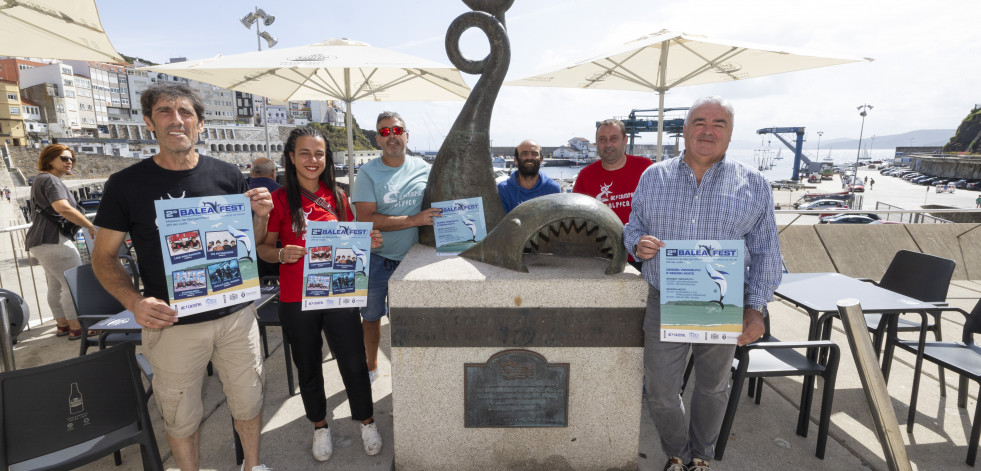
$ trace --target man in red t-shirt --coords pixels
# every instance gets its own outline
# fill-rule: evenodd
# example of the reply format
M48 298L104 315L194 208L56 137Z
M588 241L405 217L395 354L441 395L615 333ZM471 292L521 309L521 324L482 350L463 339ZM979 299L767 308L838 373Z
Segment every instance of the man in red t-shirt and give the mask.
M624 224L628 223L631 210L631 201L641 175L653 162L646 158L625 154L627 139L624 123L616 119L608 119L600 122L596 132L596 149L600 160L588 165L580 171L573 187L573 192L595 197L613 210ZM639 262L630 257L628 261L639 271L641 267Z

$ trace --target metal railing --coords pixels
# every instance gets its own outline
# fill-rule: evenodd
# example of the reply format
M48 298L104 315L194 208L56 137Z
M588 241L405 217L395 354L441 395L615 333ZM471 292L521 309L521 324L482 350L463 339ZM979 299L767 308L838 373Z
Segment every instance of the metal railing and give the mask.
M881 210L889 216L895 214L899 216L898 218L887 217L886 220L907 223L952 223L952 221L930 215L920 210L906 212L904 209L887 203L877 202L875 211L877 214ZM933 210L930 212L977 212L977 210ZM896 211L904 211L899 213Z
M893 222L926 224L945 223L952 223L952 221L930 215L929 213L970 213L981 214L981 209L926 209L910 210L896 209L882 210L878 209L872 210L851 209L845 210L823 209L821 210L775 210L775 216L797 215L789 223L782 223L778 219L778 225L792 225L798 221L809 224L817 224L819 220L817 216L821 215L868 214L873 213L877 215L883 220ZM896 207L880 203L876 206L882 205ZM809 216L803 219L802 216Z
M26 232L32 224L22 224L0 229L0 238L6 233L9 244L0 244L6 246L7 252L0 259L0 274L9 275L9 270L7 264L12 264L16 278L17 288L16 292L27 300L31 298L31 292L38 312L38 324L43 323L43 316L45 312L50 316L50 310L45 302L43 309L38 291L35 265L37 265L25 245ZM5 288L4 277L0 275L0 288ZM25 319L26 328L30 329L30 319ZM25 288L25 281L30 281L29 290ZM28 273L24 273L26 267Z

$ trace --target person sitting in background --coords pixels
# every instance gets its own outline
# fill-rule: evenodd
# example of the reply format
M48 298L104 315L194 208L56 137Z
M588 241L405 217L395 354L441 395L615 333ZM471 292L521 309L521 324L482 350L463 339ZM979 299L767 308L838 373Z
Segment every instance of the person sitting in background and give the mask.
M25 246L44 268L48 291L47 300L57 325L56 336L68 336L70 341L81 338L81 328L64 272L82 265L80 255L75 245L75 233L67 234L61 231L61 221L66 220L75 225L73 230L78 231L79 226L88 228L93 238L96 236L96 228L85 216L72 194L61 180L63 176L70 173L76 161L76 155L73 150L62 144L47 145L41 152L36 166L41 173L33 181L30 199L34 209L32 224L27 233Z
M271 193L280 188L280 184L275 181L277 171L275 163L271 159L264 157L256 158L252 163L250 173L251 179L249 183L249 188L265 187ZM258 273L261 278L279 275L279 262L271 263L261 259L257 260Z
M280 184L276 182L276 165L271 159L264 157L260 157L253 161L250 172L251 179L249 185L250 188L263 187L267 188L271 192L281 188Z

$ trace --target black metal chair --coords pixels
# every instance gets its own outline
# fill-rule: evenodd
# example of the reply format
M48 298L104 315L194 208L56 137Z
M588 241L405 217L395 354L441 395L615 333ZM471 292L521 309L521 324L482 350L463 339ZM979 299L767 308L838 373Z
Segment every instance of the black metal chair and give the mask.
M14 470L54 469L61 470L73 469L133 444L140 444L144 470L164 470L146 405L146 396L135 359L134 346L129 342L116 347L52 364L0 374L0 468Z
M921 351L919 341L900 341L895 345L917 355L914 372L914 377L908 415L907 432L912 433L914 423L923 359L936 364L941 370L948 369L960 375L957 406L965 409L967 405L969 380L981 384L981 346L975 343L973 336L981 333L981 300L969 314L962 309L947 309L963 314L965 319L960 342L925 342ZM977 401L968 447L966 463L974 467L978 452L979 439L981 435L981 401ZM945 387L941 375L941 389Z
M24 299L19 295L12 291L4 289L0 289L0 298L6 299L9 328L9 332L12 345L17 343L17 338L27 324L29 317L29 309Z
M99 339L87 336L90 327L98 322L126 310L113 296L104 289L95 276L90 264L85 264L65 271L64 275L68 283L79 322L81 324L80 355L85 355L89 347L99 346ZM114 345L125 342L132 342L141 343L141 333L113 333L105 337L105 345Z
M817 458L824 458L830 422L830 418L839 359L839 350L836 344L830 341L781 342L771 336L769 317L764 317L765 333L758 342L737 348L733 366L732 386L727 407L716 446L715 459L720 461L723 457L738 405L740 392L746 379L756 380L755 387L751 384L749 388L749 396L754 396L755 389L755 402L759 405L763 378L772 377L803 376L821 376L824 380L824 386L820 416L816 453ZM796 434L803 437L807 436L813 391L806 383L802 388ZM829 354L826 366L810 358L795 349L814 349L827 347Z
M269 302L257 310L258 318L258 327L263 346L264 359L270 357L268 346L266 327L283 327L278 313L279 309L279 298ZM288 384L288 390L290 397L297 394L294 383L292 359L290 345L285 330L282 330L282 343L286 365L286 373ZM264 286L279 285L279 276L265 276L260 279L260 285Z
M943 310L947 310L945 302L956 262L951 260L924 253L900 250L895 255L879 283L870 280L866 280L891 291L922 301L938 304L938 310L927 312L933 320L926 325L926 330L933 332L936 340L941 341L940 319ZM877 355L881 355L887 327L886 318L878 314L865 314L866 326L872 336L873 347ZM896 322L896 332L921 332L921 322L899 316ZM888 380L889 365L884 365L884 374ZM942 369L940 375L940 383L944 384ZM945 388L941 387L941 395L946 396Z

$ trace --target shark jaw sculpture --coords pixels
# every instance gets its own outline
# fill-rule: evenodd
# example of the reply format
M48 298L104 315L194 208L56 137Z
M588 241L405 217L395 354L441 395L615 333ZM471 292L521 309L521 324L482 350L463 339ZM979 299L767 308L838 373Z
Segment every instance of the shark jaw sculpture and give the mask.
M483 240L461 254L463 257L519 272L529 272L522 258L525 251L560 255L607 258L611 260L605 274L621 273L626 263L626 251L623 245L623 225L613 211L593 197L579 194L564 194L560 193L540 197L524 202L511 211Z

